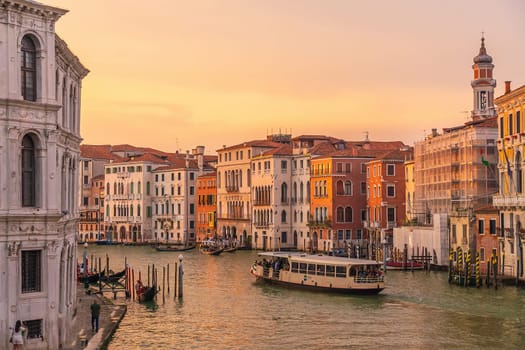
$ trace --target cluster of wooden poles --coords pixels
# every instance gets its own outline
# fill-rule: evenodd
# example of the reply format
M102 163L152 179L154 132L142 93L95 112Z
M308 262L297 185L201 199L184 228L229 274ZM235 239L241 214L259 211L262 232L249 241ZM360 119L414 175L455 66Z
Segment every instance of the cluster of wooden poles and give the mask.
M449 283L455 283L461 286L468 287L474 286L477 287L481 287L482 283L482 277L480 271L480 255L479 251L476 251L475 260L472 261L471 251L468 248L464 254L462 247L458 247L456 251L457 255L456 263L454 264L454 251L451 247L449 257L449 274L448 279ZM493 253L487 263L487 268L485 278L485 283L487 287L490 287L493 283L496 290L497 288L498 257Z
M143 286L155 288L156 294L161 291L163 303L165 300L165 295L170 293L170 263L162 267L162 281L160 284L159 275L159 267L154 264L150 265L148 263L147 278L147 283ZM126 280L125 285L126 295L133 298L133 300L138 299L137 291L135 285L135 281L143 283L142 279L142 275L140 270L137 271L138 280L135 280L135 269L127 264L127 257L126 259ZM174 294L174 298L183 298L183 275L182 258L179 256L179 261L174 263L174 281L173 286Z
M101 278L97 281L98 293L108 292L112 292L115 300L118 292L124 292L126 297L133 297L133 300L138 299L137 291L134 283L140 280L143 284L141 270L137 271L138 280L135 280L135 269L128 264L127 256L124 262L125 274L120 278L109 279ZM162 298L164 303L166 291L169 296L170 293L170 263L162 267L162 285L159 280L159 268L154 264L148 266L146 287L154 287L157 296L158 292L162 292ZM183 277L182 256L179 256L174 265L174 281L173 286L175 298L182 298L183 294ZM84 270L86 274L100 273L104 272L105 277L110 276L110 258L106 253L106 266L102 269L101 258L96 257L92 254L90 258L92 264L88 264L85 260L86 265L89 265L89 269Z

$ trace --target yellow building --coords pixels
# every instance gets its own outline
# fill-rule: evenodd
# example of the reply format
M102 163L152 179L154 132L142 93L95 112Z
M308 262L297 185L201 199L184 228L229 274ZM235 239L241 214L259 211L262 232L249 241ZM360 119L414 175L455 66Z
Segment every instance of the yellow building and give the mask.
M523 117L525 105L525 85L513 91L511 89L510 82L506 82L505 94L496 99L498 115L498 126L499 136L497 143L499 158L498 167L500 179L500 185L499 194L494 196L494 205L500 209L500 248L502 252L499 263L503 268L504 274L524 278L523 271L523 244L525 240L525 229L522 222L525 218L525 201L523 173L524 164L523 157L525 137L525 129L523 125Z

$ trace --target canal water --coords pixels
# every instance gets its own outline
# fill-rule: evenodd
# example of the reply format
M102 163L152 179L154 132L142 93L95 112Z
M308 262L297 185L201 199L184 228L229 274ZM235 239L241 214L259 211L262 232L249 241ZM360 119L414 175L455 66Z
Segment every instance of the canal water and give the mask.
M197 250L183 252L184 280L184 295L182 300L174 300L172 287L164 302L160 293L155 304L144 305L129 301L127 313L109 346L109 350L148 349L343 349L351 348L455 349L525 349L525 290L510 286L498 288L464 288L448 284L446 272L416 272L388 271L386 278L387 288L377 296L354 296L321 294L256 283L248 271L256 256L254 251L240 251L214 256L203 255ZM170 264L170 281L173 285L173 268L180 252L156 252L152 247L100 246L91 245L87 250L89 255L101 256L105 262L105 254L109 254L111 269L117 271L123 267L125 256L135 271L141 270L144 282L148 264L156 264L161 279L163 266ZM79 257L85 248L79 247Z

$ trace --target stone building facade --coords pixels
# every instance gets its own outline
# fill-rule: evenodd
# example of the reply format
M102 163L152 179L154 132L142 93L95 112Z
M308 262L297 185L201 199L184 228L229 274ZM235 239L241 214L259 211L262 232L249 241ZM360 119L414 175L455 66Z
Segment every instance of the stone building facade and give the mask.
M76 309L76 236L78 217L78 165L80 149L80 101L82 82L88 71L55 32L55 23L67 11L41 4L35 1L18 0L0 1L0 96L0 233L0 348L7 349L10 330L18 319L23 321L28 329L27 349L58 349L65 341Z

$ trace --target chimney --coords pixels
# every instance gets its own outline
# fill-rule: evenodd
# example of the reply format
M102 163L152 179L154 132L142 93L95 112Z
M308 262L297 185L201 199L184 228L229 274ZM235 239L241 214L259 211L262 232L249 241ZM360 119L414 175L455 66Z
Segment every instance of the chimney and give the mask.
M437 129L438 128L432 128L432 136L434 137L438 136Z
M505 94L510 93L511 91L511 81L505 81Z

